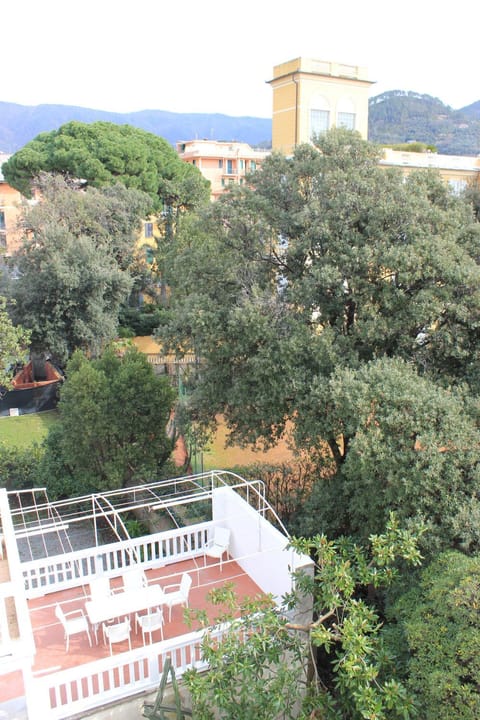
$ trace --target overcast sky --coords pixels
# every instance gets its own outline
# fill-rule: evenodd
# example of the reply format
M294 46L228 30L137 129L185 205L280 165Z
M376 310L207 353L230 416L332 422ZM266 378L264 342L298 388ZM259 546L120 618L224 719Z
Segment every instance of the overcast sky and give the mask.
M365 66L372 85L371 96L393 89L410 90L435 96L456 109L480 100L478 33L480 14L479 0L459 0L444 5L432 0L405 0L390 3L383 0L292 0L140 0L5 0L1 13L2 73L0 83L0 100L28 105L55 103L121 112L156 109L178 112L217 112L229 115L271 116L272 92L266 81L272 78L274 65L300 56Z

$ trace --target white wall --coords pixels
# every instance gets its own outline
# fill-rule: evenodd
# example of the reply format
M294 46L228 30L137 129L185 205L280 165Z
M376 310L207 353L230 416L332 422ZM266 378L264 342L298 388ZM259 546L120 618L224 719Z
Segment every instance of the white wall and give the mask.
M292 587L291 571L302 567L306 568L312 565L310 558L302 556L287 548L288 538L276 529L234 491L227 487L214 489L212 504L213 520L215 524L227 526L231 529L232 535L230 554L236 561L264 592L272 593L278 601L284 593L291 591Z

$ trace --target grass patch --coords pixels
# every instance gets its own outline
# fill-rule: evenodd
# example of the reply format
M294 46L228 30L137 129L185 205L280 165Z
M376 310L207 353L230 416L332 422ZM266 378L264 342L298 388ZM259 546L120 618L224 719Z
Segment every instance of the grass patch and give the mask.
M14 446L20 448L25 448L35 443L40 443L48 433L48 429L55 421L58 417L58 412L55 410L45 411L46 412L28 414L17 416L0 417L0 443L4 443L9 446Z

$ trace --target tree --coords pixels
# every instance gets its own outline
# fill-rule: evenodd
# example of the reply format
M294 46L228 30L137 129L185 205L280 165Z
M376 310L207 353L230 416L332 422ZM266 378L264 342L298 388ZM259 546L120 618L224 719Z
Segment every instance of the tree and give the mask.
M116 334L120 304L128 297L132 283L129 267L133 256L136 230L148 204L148 197L138 191L118 186L101 190L90 188L83 192L74 191L59 177L43 176L41 185L43 198L42 202L25 210L23 220L25 231L24 245L12 259L19 277L11 284L15 300L15 318L30 330L33 351L51 354L63 364L77 347L96 355Z
M166 262L167 279L172 287L172 311L169 324L161 329L161 337L181 350L193 349L201 360L189 397L190 414L200 423L214 423L215 415L224 414L234 442L273 444L283 433L288 422L295 426L298 445L328 458L333 485L352 446L347 442L341 451L338 443L339 417L320 391L341 368L356 370L380 358L398 358L411 365L422 376L441 386L466 387L474 397L479 393L480 269L478 251L479 224L475 222L470 205L450 192L437 175L423 172L404 178L401 173L379 167L379 150L350 131L334 130L318 140L318 148L300 146L291 159L272 154L243 188L238 188L210 208L196 232L180 233Z
M402 594L389 610L390 623L398 623L398 632L394 633L395 625L387 629L386 642L398 656L405 658L405 675L408 688L415 695L419 720L474 720L480 716L480 653L480 627L478 610L480 602L480 558L466 556L453 550L440 555L427 567L422 570L419 583L406 593ZM398 641L399 634L403 641Z
M38 468L43 456L43 451L39 445L35 443L26 448L11 446L5 443L0 443L0 486L8 490L21 490L36 487Z
M156 377L145 357L134 348L129 348L121 358L110 348L96 361L87 360L81 353L76 352L67 366L67 378L62 387L58 408L61 417L47 436L44 462L41 471L51 495L73 495L125 487L134 479L140 481L151 476L157 477L170 456L174 441L167 436L167 427L174 398L174 391L166 378Z
M412 366L399 359L382 358L365 364L358 369L340 368L326 381L317 378L312 387L309 408L304 415L304 426L312 429L313 435L305 440L312 443L318 434L328 440L334 451L323 463L332 470L316 488L303 509L304 533L320 527L328 534L347 532L365 541L371 532L380 532L391 510L395 510L402 525L415 527L425 522L427 531L423 537L422 549L431 553L447 547L458 547L471 552L480 549L480 536L477 530L480 493L480 465L478 455L480 436L477 423L460 393L442 388L427 377L420 377Z
M29 341L29 332L22 327L14 325L7 310L7 299L4 297L0 297L0 387L7 388L11 387L12 375L12 368L17 363L25 359L27 354Z
M396 575L395 563L402 560L417 566L420 559L414 536L400 528L395 518L391 515L384 533L370 538L368 547L361 547L344 538L334 543L321 534L309 540L299 539L292 541L293 548L315 558L315 576L296 573L296 592L285 600L290 612L297 604L302 594L313 599L314 621L304 623L289 619L289 613L279 612L269 598L247 600L239 607L229 586L212 592L212 601L223 609L216 627L206 632L202 645L202 657L209 663L210 671L200 675L195 669L186 672L184 679L192 695L193 708L199 720L211 719L214 707L220 718L234 718L238 720L321 717L325 720L379 720L412 717L412 700L403 684L395 678L395 668L382 643L380 633L381 622L375 608L366 598L367 589L388 586ZM193 612L189 614L208 623L208 618ZM311 661L318 649L319 654L313 667ZM219 639L217 633L220 628L223 636Z
M190 207L208 198L208 183L194 166L184 163L166 140L146 131L129 126L105 122L84 123L73 121L63 125L57 130L41 133L10 158L3 166L3 173L7 182L18 190L26 197L31 197L32 183L43 172L60 174L70 181L79 181L98 188L118 184L147 193L150 198L151 210L164 210L164 204L173 208Z

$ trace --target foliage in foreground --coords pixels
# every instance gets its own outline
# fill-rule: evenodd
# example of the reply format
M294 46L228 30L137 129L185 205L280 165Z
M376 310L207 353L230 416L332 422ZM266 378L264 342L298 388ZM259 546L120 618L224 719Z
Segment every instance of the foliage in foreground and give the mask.
M375 608L367 599L368 593L389 585L396 576L396 563L420 564L420 556L415 538L408 532L401 529L392 514L384 534L371 537L368 550L345 538L332 543L324 536L291 541L295 550L314 557L315 573L310 575L302 571L295 574L296 591L286 598L287 613L278 612L270 599L248 600L238 605L230 586L212 593L212 600L221 610L216 628L206 634L202 644L202 656L210 663L211 671L203 675L192 669L184 675L198 720L211 720L214 707L220 719L257 720L321 718L325 720L381 720L413 717L413 702L404 685L395 678L394 667L383 646L380 633L381 623ZM306 616L297 615L306 597L313 601ZM205 615L190 611L190 615L209 624ZM216 630L224 634L219 640Z
M399 598L389 613L390 620L398 622L404 634L407 686L417 697L418 720L478 720L480 713L480 557L468 557L456 551L449 551L438 556L429 566L422 570L419 584ZM399 653L399 645L397 641L395 650Z

